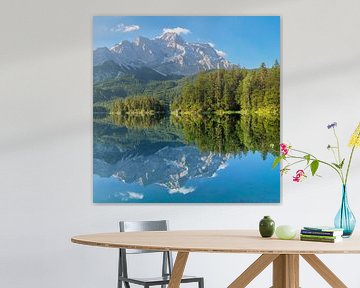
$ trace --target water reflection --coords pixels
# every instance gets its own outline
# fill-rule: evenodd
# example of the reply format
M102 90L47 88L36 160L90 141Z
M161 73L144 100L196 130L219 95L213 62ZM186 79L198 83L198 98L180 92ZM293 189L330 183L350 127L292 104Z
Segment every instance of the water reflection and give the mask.
M271 152L270 143L279 143L280 125L279 117L274 116L242 115L235 114L233 115L226 115L218 116L214 115L204 116L193 116L171 117L171 123L181 128L184 139L188 144L194 144L202 151L213 152L221 154L225 154L230 153L234 155L248 152L249 151L260 151L265 157L267 153Z
M249 200L239 200L239 192L233 189L244 185L234 173L239 173L239 165L243 165L244 173L250 174L246 178L250 186L259 181L254 178L265 177L267 184L276 183L278 175L272 172L270 161L265 161L270 152L270 143L279 143L279 119L273 116L245 115L200 116L164 117L154 115L140 116L133 116L106 115L94 118L94 174L101 177L96 181L103 179L115 179L117 184L123 183L117 189L131 189L131 191L116 191L121 197L111 202L122 202L122 200L137 202L207 202L206 199L190 199L189 195L194 194L201 185L203 191L227 189L227 194L219 194L215 200L211 200L215 195L201 195L211 202L240 202ZM266 181L257 187L252 187L259 190L269 196L263 196L259 202L274 202L274 193L279 193L277 185L264 189ZM169 195L183 195L183 198L167 199L163 195L155 201L152 197L161 191ZM250 158L246 156L249 152L260 153L262 160L252 156ZM95 190L99 185L94 186L94 200L97 194L106 192ZM217 178L216 183L223 183L217 189L213 178ZM152 193L147 195L143 187L147 187ZM230 162L234 164L228 167Z

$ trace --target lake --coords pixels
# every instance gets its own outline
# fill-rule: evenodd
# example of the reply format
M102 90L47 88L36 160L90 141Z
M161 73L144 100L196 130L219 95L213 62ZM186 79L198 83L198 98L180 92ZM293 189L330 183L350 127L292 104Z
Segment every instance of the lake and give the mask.
M280 133L280 122L278 117L253 115L226 115L218 116L212 115L166 116L125 116L101 114L94 114L93 173L93 203L280 203L280 174L278 168L272 169L274 154L270 146L279 143Z

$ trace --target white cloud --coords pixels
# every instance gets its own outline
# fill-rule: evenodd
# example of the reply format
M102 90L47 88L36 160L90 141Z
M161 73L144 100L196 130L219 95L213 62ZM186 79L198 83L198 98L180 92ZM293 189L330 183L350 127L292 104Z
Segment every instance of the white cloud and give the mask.
M192 192L196 190L195 189L194 187L178 187L180 188L170 189L169 188L169 192L170 194L179 193L184 194L184 195Z
M225 57L226 55L227 54L223 51L215 49L216 53L221 57Z
M121 201L129 201L129 199L131 199L140 200L144 198L144 195L140 193L129 191L127 192L116 192L114 195L114 197L121 199Z
M175 33L179 35L181 34L185 34L185 35L190 33L192 32L188 29L180 27L175 27L177 28L164 28L163 30L163 34L170 32L171 33Z
M129 25L119 24L114 27L110 29L110 31L115 32L119 32L126 33L136 31L140 29L140 26L138 25Z
M228 163L224 162L225 163L222 163L219 165L218 170L222 170L228 167Z
M144 198L144 195L140 193L134 192L127 192L129 198L132 199L136 199L140 200Z

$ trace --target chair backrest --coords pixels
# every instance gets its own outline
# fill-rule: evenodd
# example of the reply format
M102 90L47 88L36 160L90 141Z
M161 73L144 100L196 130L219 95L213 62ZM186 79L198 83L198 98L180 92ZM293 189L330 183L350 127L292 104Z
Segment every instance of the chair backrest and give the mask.
M154 221L121 221L119 222L120 226L120 231L122 232L126 232L147 231L167 231L168 229L168 221L166 220L158 220Z
M120 228L120 232L132 232L151 231L168 231L169 227L168 222L167 220L157 220L155 221L121 221L119 222ZM155 253L160 251L139 250L131 249L130 249L126 249L126 254L130 254L151 253Z
M118 275L128 277L127 266L127 259L126 255L129 254L152 253L159 253L159 252L163 253L162 270L162 276L168 275L172 273L173 261L171 253L168 251L164 252L158 251L140 250L130 249L119 249L119 268ZM120 232L130 232L153 231L166 231L169 229L168 220L159 220L157 221L119 221L120 228ZM128 283L126 287L130 287Z

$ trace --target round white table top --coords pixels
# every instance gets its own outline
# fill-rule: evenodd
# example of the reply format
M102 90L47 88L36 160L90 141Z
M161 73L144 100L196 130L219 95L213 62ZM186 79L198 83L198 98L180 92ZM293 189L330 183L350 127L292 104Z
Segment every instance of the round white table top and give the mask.
M70 240L74 243L93 246L118 248L165 251L198 252L231 253L272 254L325 254L360 253L360 239L359 235L355 235L338 243L326 243L318 242L300 241L298 237L292 240L281 240L274 237L270 238L262 238L257 230L189 230L191 231L137 232L129 232L103 233L75 236Z

